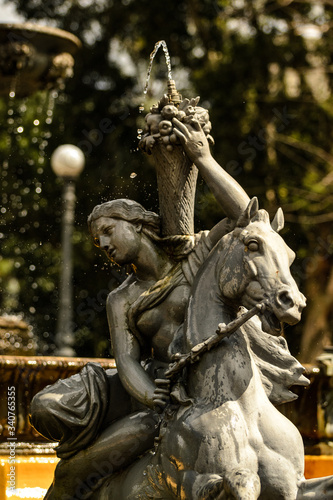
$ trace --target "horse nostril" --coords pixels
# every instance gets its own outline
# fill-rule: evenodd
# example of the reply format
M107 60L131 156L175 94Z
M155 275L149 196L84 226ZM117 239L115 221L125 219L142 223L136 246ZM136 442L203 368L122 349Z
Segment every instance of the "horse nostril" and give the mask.
M279 292L278 292L276 296L276 300L277 304L281 307L292 308L294 305L294 301L291 296L289 292L290 291L284 290Z

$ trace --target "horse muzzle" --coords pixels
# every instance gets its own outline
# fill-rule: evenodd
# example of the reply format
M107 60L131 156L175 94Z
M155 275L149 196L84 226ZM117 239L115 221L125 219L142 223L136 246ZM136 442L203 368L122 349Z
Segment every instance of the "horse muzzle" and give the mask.
M286 323L290 325L294 325L300 321L302 312L306 305L306 300L305 296L296 289L291 288L286 286L287 287L282 287L277 290L270 305L271 305L273 312L280 322Z
M289 287L280 287L276 293L269 298L266 298L262 312L259 316L262 323L262 327L263 331L272 335L280 335L282 331L282 323L286 323L290 325L293 325L300 321L302 312L306 304L306 297L297 290L295 291Z

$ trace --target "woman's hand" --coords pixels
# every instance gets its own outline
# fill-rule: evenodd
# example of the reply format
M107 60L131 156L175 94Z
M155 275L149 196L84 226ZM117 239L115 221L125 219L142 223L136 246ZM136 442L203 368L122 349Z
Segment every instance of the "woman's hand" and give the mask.
M155 379L156 388L154 392L153 398L154 408L157 413L161 413L164 409L170 402L170 380L164 379Z
M196 161L205 157L210 157L211 155L208 141L204 132L200 124L196 119L192 119L190 123L185 124L181 122L175 117L172 121L174 126L174 132L180 140L183 146L186 153L193 162L196 163Z

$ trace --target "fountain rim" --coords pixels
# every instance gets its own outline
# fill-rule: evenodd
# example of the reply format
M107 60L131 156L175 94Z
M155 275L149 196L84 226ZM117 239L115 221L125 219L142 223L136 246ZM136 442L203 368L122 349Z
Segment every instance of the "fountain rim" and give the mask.
M52 39L62 39L66 42L70 42L66 46L66 51L74 55L78 50L82 48L82 42L76 36L69 32L59 28L50 26L46 26L35 23L28 22L26 23L0 23L0 45L4 39L1 35L8 31L12 30L14 32L29 32L33 34L38 35L49 37ZM27 40L29 43L30 39Z

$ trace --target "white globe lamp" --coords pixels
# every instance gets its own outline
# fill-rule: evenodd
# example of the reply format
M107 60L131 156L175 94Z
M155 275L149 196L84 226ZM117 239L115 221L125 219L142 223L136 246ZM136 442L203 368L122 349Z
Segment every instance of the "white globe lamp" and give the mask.
M51 166L56 175L60 177L74 179L78 177L82 171L84 167L85 162L85 158L84 154L81 149L73 145L69 144L65 144L56 148L51 156Z

